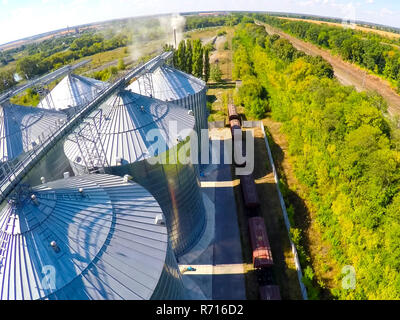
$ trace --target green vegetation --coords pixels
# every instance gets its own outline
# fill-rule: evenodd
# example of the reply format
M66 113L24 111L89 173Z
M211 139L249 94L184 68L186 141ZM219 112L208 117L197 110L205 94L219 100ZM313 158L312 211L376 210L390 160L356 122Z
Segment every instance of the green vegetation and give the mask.
M18 96L16 96L10 99L10 102L14 104L25 106L36 106L38 105L40 101L40 97L39 93L35 90L31 88L28 88L25 92Z
M123 58L119 58L118 63L118 67L117 65L118 70L121 70L122 71L126 69L126 66Z
M15 82L14 76L12 71L0 71L0 92L4 91L16 85L16 80Z
M209 50L207 49L205 49L204 54L204 58L203 62L204 68L204 81L207 83L210 77L210 63Z
M127 45L129 40L127 34L118 34L109 39L104 38L104 36L97 34L88 34L74 40L68 50L56 53L49 56L41 52L21 58L17 62L17 72L22 76L27 79L44 74L52 70L57 69L64 65L68 64L83 57L89 56L101 52L112 50Z
M95 79L103 81L107 81L114 76L116 76L118 73L119 68L115 66L110 66L112 67L109 67L100 71L95 72L92 74L90 76Z
M202 28L222 26L226 25L227 26L232 26L236 25L241 22L244 14L238 13L228 15L224 16L190 16L186 17L185 31Z
M222 79L222 72L218 65L219 64L213 64L211 68L210 75L211 79L215 82L220 82Z
M345 60L352 62L374 73L382 76L393 83L400 93L400 59L399 40L389 39L378 34L374 33L368 33L351 29L346 29L339 27L320 24L316 24L309 22L284 20L268 16L264 16L261 20L267 23L303 40L305 40L324 48L332 50L333 53L338 54Z
M342 274L338 271L334 280L336 284L335 288L329 288L332 295L340 299L400 299L400 244L398 234L400 230L400 166L399 133L383 116L388 104L375 93L358 93L351 87L342 86L337 80L332 78L331 66L319 58L308 57L298 52L286 41L266 34L264 28L251 24L241 24L237 31L234 42L235 58L235 74L240 76L249 87L242 91L244 102L248 92L249 100L267 100L273 118L283 123L282 128L287 137L296 177L304 187L306 200L315 214L315 222L329 246L327 257L340 267L348 265L355 267L357 284L354 290L346 290L341 287ZM305 259L301 259L305 273L304 281L312 298L318 298L318 288L325 284L315 275L313 266L304 252ZM292 237L300 246L303 242L300 230L293 230ZM267 98L260 98L263 90L267 93Z
M177 50L174 50L172 46L168 45L164 45L164 51L174 51L174 66L180 70L189 74L191 74L198 78L202 78L207 82L210 76L210 67L209 54L210 50L203 45L199 39L194 40L188 39L180 42Z

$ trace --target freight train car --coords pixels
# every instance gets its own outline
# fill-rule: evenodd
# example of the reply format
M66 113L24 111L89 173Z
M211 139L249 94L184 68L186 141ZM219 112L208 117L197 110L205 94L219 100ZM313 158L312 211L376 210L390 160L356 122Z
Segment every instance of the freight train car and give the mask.
M279 286L275 285L267 285L263 286L259 286L260 301L261 300L281 300L281 298Z
M236 119L236 120L240 120L240 118L237 112L236 107L235 105L231 104L229 104L228 107L228 111L229 121Z
M233 140L238 139L242 139L242 131L240 123L241 122L237 119L232 119L231 121L230 119L230 124L231 132Z
M244 167L246 166L246 162L245 158L246 154L246 146L245 139L244 141L243 139L241 144L233 143L233 152L234 156L233 160L236 167ZM236 140L235 140L236 142L238 141Z
M253 175L251 174L249 175L243 175L239 176L240 178L240 182L242 190L244 202L245 207L251 209L257 208L260 204L260 201L257 192L257 190Z
M253 217L248 220L249 224L249 229L251 244L253 252L253 265L255 269L259 269L268 268L274 265L273 260L271 249L268 238L265 226L264 219L260 217Z
M230 125L233 143L234 163L237 167L242 167L246 166L246 162L245 160L239 161L241 155L245 156L246 150L245 142L243 142L243 138L241 126L239 119L234 117L235 116L230 116ZM238 144L239 141L242 141L241 145ZM236 110L234 106L232 105L235 111ZM230 111L230 115L231 113L233 111ZM229 106L228 109L229 111Z

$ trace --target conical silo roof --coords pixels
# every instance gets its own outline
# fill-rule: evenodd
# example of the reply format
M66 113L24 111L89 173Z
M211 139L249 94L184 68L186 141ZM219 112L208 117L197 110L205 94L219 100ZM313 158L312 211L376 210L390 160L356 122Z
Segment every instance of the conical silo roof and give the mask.
M40 143L39 138L44 134L49 133L49 130L60 125L60 121L66 121L67 117L64 113L55 111L38 108L22 106L11 104L0 106L0 161L5 161L14 159L23 152L31 149L33 145Z
M166 227L158 222L162 211L154 198L142 187L137 184L123 181L123 178L107 175L91 175L64 179L44 184L32 189L21 189L0 211L0 300L27 299L60 299L64 300L87 299L149 299L154 295L159 296L160 292L154 291L165 288L160 284L166 275L164 269L170 251ZM171 292L164 291L165 298L175 298L180 291L179 284L177 288L167 288ZM174 279L180 280L179 271Z
M73 74L69 74L55 86L47 96L39 103L38 107L47 109L60 110L68 109L72 107L79 107L93 100L101 90L105 89L109 84L101 81Z
M153 97L165 101L174 101L182 99L200 92L207 86L203 81L183 72L168 66L163 65L150 74L152 79L153 93ZM140 77L127 88L131 89L134 92L144 94L143 89L145 86L146 77Z
M185 129L193 129L195 125L195 118L185 109L172 103L168 103L131 92L127 90L123 90L101 105L92 115L97 114L101 111L101 117L97 122L99 142L93 143L89 141L77 143L76 135L74 135L82 129L82 125L72 133L65 143L64 148L65 153L70 161L83 165L81 159L85 157L82 143L90 150L101 145L104 151L103 153L107 160L107 165L112 166L118 165L118 159L123 159L124 162L131 163L149 158L157 155L157 150L154 150L154 141L148 141L146 137L152 129L159 133L165 144L167 150L178 144L182 140L187 138L189 131L185 135L179 134ZM172 125L176 125L176 133L169 130Z

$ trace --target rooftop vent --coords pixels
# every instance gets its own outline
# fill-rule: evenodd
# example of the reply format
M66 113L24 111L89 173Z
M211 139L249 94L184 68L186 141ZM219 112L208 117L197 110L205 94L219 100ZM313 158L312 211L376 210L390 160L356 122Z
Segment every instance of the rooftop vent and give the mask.
M70 173L68 172L64 172L63 177L64 175L64 179L66 179L70 178Z
M35 205L39 205L39 203L35 195L33 195L35 194L31 195L31 199L32 201Z
M133 179L133 177L129 175L124 175L123 181L126 183Z
M158 214L155 218L155 224L158 225L165 225L165 220L163 215L162 214Z
M52 241L50 244L53 249L56 253L60 252L60 249L57 244L56 241Z

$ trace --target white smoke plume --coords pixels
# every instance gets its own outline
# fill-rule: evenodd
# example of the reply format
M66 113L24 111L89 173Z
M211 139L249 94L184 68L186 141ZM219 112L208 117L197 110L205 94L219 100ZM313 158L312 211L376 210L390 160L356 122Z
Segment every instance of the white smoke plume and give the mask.
M186 18L178 14L174 14L170 16L164 16L159 18L160 24L163 30L165 30L166 34L166 43L175 46L174 31L175 29L176 35L176 45L178 45L181 40L183 40L184 29L186 21Z
M177 45L184 37L184 29L186 21L185 17L178 14L173 14L169 15L165 15L157 17L150 17L146 19L136 20L132 23L131 29L133 34L133 43L130 48L130 53L131 59L135 61L145 55L160 52L163 45L167 44L174 45L174 28L176 31L176 37Z

